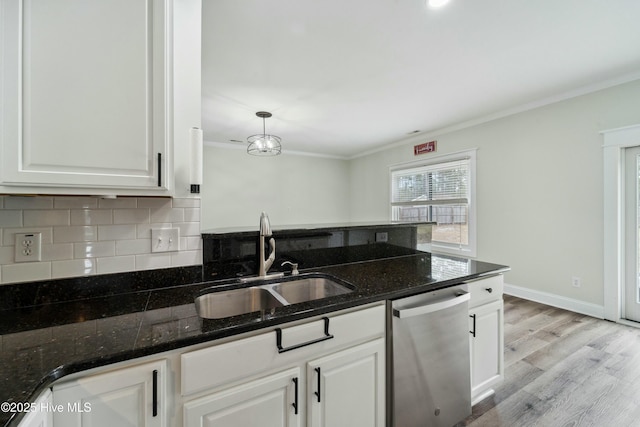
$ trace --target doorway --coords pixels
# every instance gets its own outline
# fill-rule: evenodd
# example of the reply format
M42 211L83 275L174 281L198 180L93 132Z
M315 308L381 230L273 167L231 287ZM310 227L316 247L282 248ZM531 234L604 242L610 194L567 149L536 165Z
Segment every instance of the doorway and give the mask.
M624 150L624 231L624 248L624 284L622 292L622 317L628 321L640 322L640 279L639 275L640 269L640 235L639 231L640 223L640 147L629 147Z
M638 300L638 228L639 222L637 217L638 205L628 206L626 200L632 202L638 199L638 180L637 176L631 178L633 185L625 185L626 177L625 170L634 170L637 175L637 154L632 154L631 148L640 146L640 124L620 128L602 131L603 139L604 217L604 249L603 318L640 327L640 321L628 321L626 317L640 319L633 311L637 308L637 302L631 303ZM631 213L630 225L625 225L628 209ZM627 198L624 188L633 189L633 194ZM626 294L627 282L631 284L628 297ZM629 156L632 167L625 167ZM630 266L634 269L629 274L626 266ZM630 301L630 307L626 308L626 301ZM626 250L628 244L633 250ZM632 276L629 280L626 275Z

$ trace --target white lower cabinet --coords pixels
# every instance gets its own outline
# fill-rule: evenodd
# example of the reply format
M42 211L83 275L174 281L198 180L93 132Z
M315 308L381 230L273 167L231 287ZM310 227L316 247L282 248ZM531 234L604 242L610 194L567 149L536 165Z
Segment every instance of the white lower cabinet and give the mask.
M61 405L62 410L54 414L54 425L68 427L167 427L166 416L168 404L166 389L166 360L157 361L120 369L109 372L88 376L54 385L53 390L53 406Z
M469 315L470 339L472 401L473 405L493 393L492 387L501 381L504 375L504 325L502 292L503 286L501 275L469 283L469 291L471 295Z
M301 425L299 415L301 370L297 367L273 375L248 381L239 385L189 402L184 405L184 426L211 427L231 427L256 425L272 427L296 427Z
M385 427L385 306L379 305L371 308L290 325L258 335L183 354L181 358L184 427L247 427L314 426Z
M374 341L341 351L309 362L307 370L309 426L318 427L346 426L353 427L383 427L385 418L385 369L384 364L385 340L381 338Z
M32 411L29 411L25 416L20 423L20 427L53 427L53 413L50 409L52 405L52 394L50 390L48 390L40 396L36 401Z
M384 363L385 344L383 337L379 339L316 359L306 364L306 384L302 375L304 364L299 365L266 377L259 377L188 402L184 406L184 427L265 427L333 426L366 427L383 427L385 414ZM306 411L308 421L303 420Z
M281 325L208 346L200 344L191 348L168 352L146 360L63 379L53 385L52 406L64 410L29 415L19 426L34 427L228 427L331 427L338 426L361 427L384 427L386 390L385 381L385 304L379 303L362 308L352 309Z

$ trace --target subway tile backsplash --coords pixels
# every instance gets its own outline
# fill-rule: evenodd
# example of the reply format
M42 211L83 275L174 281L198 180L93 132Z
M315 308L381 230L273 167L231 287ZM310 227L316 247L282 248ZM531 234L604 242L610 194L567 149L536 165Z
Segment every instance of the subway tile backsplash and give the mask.
M28 197L0 196L0 284L143 270L194 265L202 264L202 240L200 236L200 199L188 198L179 199L126 197L111 199L92 197L44 196ZM38 232L42 233L42 262L14 263L15 233ZM151 228L175 227L180 229L180 251L151 253Z

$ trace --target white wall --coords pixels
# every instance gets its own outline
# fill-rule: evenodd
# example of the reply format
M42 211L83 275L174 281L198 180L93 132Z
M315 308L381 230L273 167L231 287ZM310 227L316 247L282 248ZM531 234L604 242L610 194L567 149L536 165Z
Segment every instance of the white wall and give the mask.
M204 154L204 176L201 190L202 202L202 230L208 230L217 228L254 226L258 229L260 212L264 211L269 215L272 226L285 225L343 222L349 220L349 162L345 160L289 154L285 152L276 157L256 157L248 155L243 149L222 148L205 145Z
M477 147L477 181L478 235L477 259L509 265L513 270L505 276L506 283L599 306L603 306L603 187L602 130L640 123L640 81L636 81L438 136L438 155ZM389 219L388 166L395 164L415 160L412 149L414 144L432 139L433 135L423 135L404 144L351 161L351 217L356 220L372 220ZM571 276L582 278L582 288L571 287Z

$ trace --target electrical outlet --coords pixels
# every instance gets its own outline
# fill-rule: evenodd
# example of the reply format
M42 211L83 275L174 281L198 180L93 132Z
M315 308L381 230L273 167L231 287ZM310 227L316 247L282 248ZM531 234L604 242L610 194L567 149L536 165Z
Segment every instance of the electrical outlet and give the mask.
M163 228L161 229L152 229L151 234L152 252L165 252L178 251L180 248L180 237L179 228Z
M15 233L15 262L26 262L41 261L41 248L42 236L40 232L35 233Z
M577 288L581 287L581 278L574 276L572 278L572 286Z
M378 242L387 242L388 240L388 233L386 232L379 232L375 233L375 241Z

